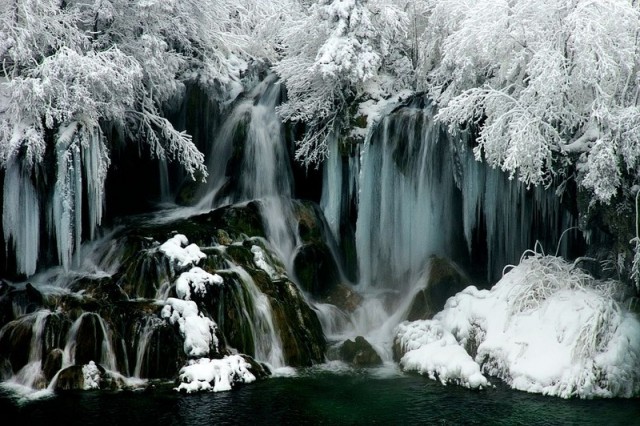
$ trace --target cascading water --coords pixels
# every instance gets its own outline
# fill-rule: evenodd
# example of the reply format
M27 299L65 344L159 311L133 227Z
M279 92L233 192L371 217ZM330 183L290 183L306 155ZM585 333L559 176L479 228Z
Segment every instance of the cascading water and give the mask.
M573 224L572 216L561 208L559 199L550 191L538 188L531 190L476 161L465 139L456 139L445 132L443 127L434 121L435 108L419 98L408 105L401 106L383 118L369 133L360 153L358 168L357 192L351 189L353 169L345 173L336 145L332 147L325 168L322 201L323 210L335 236L340 239L340 225L348 220L344 203L351 203L356 192L358 207L355 238L360 278L358 286L364 301L350 316L350 321L337 323L328 317L337 315L324 306L321 315L334 340L360 335L366 336L383 357L389 360L393 329L407 314L414 296L425 284L431 255L443 256L469 265L474 252L488 252L484 268L490 281L499 278L505 265L516 262L524 251L540 240L554 249L562 232ZM482 229L487 234L476 238Z
M290 159L287 149L284 127L276 112L276 107L280 101L282 89L275 74L271 74L256 86L246 97L237 104L211 145L210 161L208 165L210 174L209 184L197 205L198 210L202 210L259 199L264 223L270 242L287 265L290 272L290 262L297 243L291 201L293 182Z
M535 229L551 230L543 241L556 243L562 231L572 224L570 216L561 210L557 196L539 189L531 191L475 161L470 149L463 149L465 142L449 136L434 119L434 109L421 100L396 108L371 129L363 146L339 149L337 139L330 148L324 171L321 205L328 226L322 224L310 243L300 230L316 219L303 218L302 203L293 199L293 174L285 129L276 112L282 91L275 75L269 75L237 102L209 144L209 180L192 207L159 214L157 223L172 223L177 217L208 214L210 210L232 205L243 209L256 199L265 239L257 240L281 259L289 277L295 277L295 259L303 245L323 244L337 260L334 240L351 239L357 255L358 283L352 288L337 264L339 285L356 290L361 300L349 312L322 299L327 294L316 294L315 311L329 340L336 342L362 335L366 337L385 362L390 360L394 327L405 319L415 294L426 284L432 254L470 264L475 252L487 251L485 271L492 280L538 238ZM165 229L151 237L123 243L112 237L83 246L84 259L71 262L72 255L79 257L83 212L64 206L90 203L89 226L91 239L102 215L102 195L92 183L104 178L103 142L100 134L76 134L74 129L58 153L58 161L75 166L56 185L54 209L49 215L51 234L58 236L57 247L63 266L79 268L73 273L57 272L39 277L41 287L58 286L65 295L78 290L77 282L99 288L103 280L108 283L103 291L135 305L133 340L124 341L125 322L110 327L115 315L108 308L99 313L73 311L68 317L75 320L58 346L63 350L62 368L92 361L134 377L150 377L166 366L157 361L167 340L177 339L174 325L201 318L204 311L186 312L193 302L187 298L175 300L176 278L201 260L177 264L160 253L157 240L173 230ZM304 340L283 329L284 308L278 304L279 291L291 293L285 274L276 277L260 264L260 249L247 239L222 243L216 232L201 238L207 255L215 253L208 267L238 279L225 290L233 295L233 304L207 308L221 330L243 329L229 340L228 350L235 351L239 347L273 368L284 367L293 356L290 349ZM9 163L5 178L4 205L25 206L26 215L22 218L17 210L5 209L3 223L5 239L15 246L19 269L30 274L37 264L26 253L36 254L41 210L38 196L30 178L15 164ZM33 352L16 380L35 387L45 354ZM161 202L173 198L165 164L160 162ZM34 316L32 348L39 347L40 328L48 313L44 310ZM126 270L120 269L134 250L139 254ZM79 351L83 332L92 345ZM246 250L231 262L226 252ZM86 137L83 151L70 149ZM171 362L184 362L186 349ZM275 287L265 287L263 271ZM186 227L198 234L199 228L191 223ZM14 313L16 317L27 314L26 310ZM291 314L303 318L300 309ZM215 328L206 322L205 332ZM156 370L148 376L151 363ZM233 305L234 312L223 311Z
M266 295L259 290L251 277L243 268L230 265L230 271L236 273L240 278L249 296L248 304L245 307L254 345L254 352L256 359L266 362L273 368L280 368L286 366L284 359L281 339L276 330L273 319L274 315L269 301Z
M94 313L89 312L85 312L73 323L68 335L63 357L63 367L76 364L77 362L84 363L90 361L94 361L102 364L108 369L112 371L117 371L116 358L111 341L112 339L109 328L102 317ZM78 345L87 343L78 338L79 331L84 328L85 333L88 332L92 339L86 339L94 345L99 345L99 348L89 348L88 353L94 356L82 360L78 360Z

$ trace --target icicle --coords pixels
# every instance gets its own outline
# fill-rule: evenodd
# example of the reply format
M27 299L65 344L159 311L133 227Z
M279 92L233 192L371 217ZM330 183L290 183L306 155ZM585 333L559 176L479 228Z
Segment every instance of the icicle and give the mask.
M341 158L337 141L331 141L329 145L329 156L326 162L324 163L322 196L320 205L324 213L325 217L336 240L340 239L341 212L342 190L343 182Z
M74 226L77 222L76 207L82 207L76 204L78 198L76 197L77 183L81 181L81 176L76 178L76 174L82 173L80 169L73 170L78 161L74 158L79 155L76 133L78 124L74 122L67 126L61 127L58 136L56 157L57 163L56 169L57 173L54 190L49 228L49 233L55 235L58 258L65 270L69 269L74 248L74 243L79 235L74 232Z
M36 270L39 252L40 232L40 207L37 193L28 174L24 173L14 158L7 162L3 191L3 211L2 220L5 243L8 252L10 244L15 251L17 271L28 276L34 274Z
M82 156L82 161L86 183L89 229L89 239L95 239L97 227L101 224L104 207L104 190L107 173L110 162L108 151L106 147L104 137L99 127L94 127L83 133ZM81 210L80 205L76 205L76 210Z

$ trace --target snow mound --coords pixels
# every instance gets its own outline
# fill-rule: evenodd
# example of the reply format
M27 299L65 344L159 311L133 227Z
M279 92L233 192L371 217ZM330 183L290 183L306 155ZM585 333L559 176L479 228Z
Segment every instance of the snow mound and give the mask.
M101 375L100 371L94 361L90 361L90 362L82 367L82 369L84 380L84 390L99 389L101 380Z
M249 371L250 366L241 355L232 355L219 359L201 358L197 360L192 360L180 370L179 378L181 382L175 390L189 393L201 391L207 391L218 392L231 390L234 385L238 383L250 383L256 380L255 376Z
M191 265L195 265L202 259L206 258L206 254L204 254L196 244L189 244L187 237L182 234L177 234L160 246L159 250L164 254L176 265L180 268L185 268Z
M401 367L406 371L414 371L426 375L434 380L440 380L441 384L454 383L471 389L481 389L490 385L486 378L481 374L480 367L458 343L453 335L442 327L437 321L422 320L409 323L403 323L398 328L398 338L402 347L406 353L400 361Z
M533 253L509 272L490 290L479 290L471 286L449 299L444 308L433 320L401 324L397 331L397 341L405 353L400 362L406 370L415 370L427 375L473 387L468 362L471 358L483 373L500 378L514 389L563 397L632 397L640 392L640 323L635 315L627 310L616 298L621 289L616 282L599 282L560 258ZM460 350L464 350L469 359L464 358Z
M185 300L191 300L191 293L192 291L201 295L205 295L207 291L207 286L220 285L224 284L223 278L217 274L211 274L198 267L194 267L187 272L182 273L175 283L177 296Z
M199 311L195 302L191 301L186 301L174 298L168 298L164 307L161 312L161 316L168 319L173 324L178 323L180 332L184 338L184 348L185 354L191 357L199 357L208 355L212 347L218 347L218 341L215 334L218 325L212 320L202 315Z

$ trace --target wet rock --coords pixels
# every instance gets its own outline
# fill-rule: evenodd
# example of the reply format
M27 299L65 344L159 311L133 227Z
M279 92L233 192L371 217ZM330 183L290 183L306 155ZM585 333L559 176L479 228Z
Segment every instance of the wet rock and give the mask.
M10 322L4 326L0 332L0 360L6 360L10 363L12 371L15 373L27 364L31 348L31 342L33 333L32 329L36 319L35 315L29 315Z
M306 244L299 248L294 259L294 271L301 288L317 297L321 297L326 296L340 283L341 279L338 266L328 246L321 242L312 243Z
M240 354L246 362L250 364L250 368L249 369L254 376L255 376L257 380L263 379L268 377L272 374L267 365L258 362L252 357L245 354Z
M144 325L140 327L139 337L135 340L136 344L132 351L138 359L131 364L138 371L141 378L156 379L172 379L176 377L181 367L186 361L186 356L183 347L183 339L174 326L158 318L147 320ZM142 356L138 357L141 350ZM137 366L138 361L141 365Z
M31 283L27 283L25 287L26 296L28 304L27 307L27 313L35 312L40 309L44 306L45 299L41 292L34 287Z
M13 307L12 286L5 282L0 279L0 329L6 325L6 324L15 319L14 316Z
M74 281L70 286L70 290L76 292L83 291L83 297L91 298L99 303L104 304L108 304L123 300L127 300L128 298L124 291L115 283L111 277L102 277L98 278L90 277L83 277Z
M75 364L86 364L92 361L99 363L107 361L102 359L102 350L103 342L106 337L103 330L99 316L94 313L87 313L82 316L80 324L77 331L75 342Z
M357 367L370 367L380 365L382 364L382 360L378 354L368 341L363 336L356 336L355 341L347 340L339 347L339 353L342 360L351 364Z
M129 298L153 298L172 281L174 277L174 273L171 267L169 259L162 253L157 250L157 246L150 248L146 248L140 251L136 256L132 256L125 264L122 274L118 280L118 285Z
M71 326L71 321L61 313L53 313L47 316L42 335L42 353L46 354L55 348L64 347L65 342L68 331Z
M62 368L63 355L63 351L59 348L55 348L48 352L46 356L43 361L42 368L43 373L45 378L47 382L50 382L58 371Z
M84 375L82 369L82 365L75 365L66 368L60 372L57 378L55 385L55 390L77 390L84 389Z
M126 384L123 377L115 373L108 372L102 365L90 361L89 363L82 365L77 364L66 368L60 371L53 388L57 391L74 390L116 390L125 388Z
M283 344L284 357L287 365L296 366L308 366L324 360L324 354L326 347L326 342L320 322L314 310L309 307L296 285L288 280L274 282L273 289L275 296L271 301L273 311Z
M407 320L412 321L423 319L431 319L435 314L443 309L448 298L458 293L468 286L471 283L458 266L448 259L432 256L430 262L425 279L425 286L415 296L407 315Z
M363 299L361 295L358 293L348 284L341 283L333 287L322 300L322 301L336 306L343 311L350 313L354 312L361 304Z

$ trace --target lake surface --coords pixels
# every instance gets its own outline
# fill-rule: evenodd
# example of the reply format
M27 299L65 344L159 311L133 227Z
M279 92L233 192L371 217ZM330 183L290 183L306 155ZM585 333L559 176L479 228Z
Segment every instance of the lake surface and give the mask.
M510 390L502 385L482 391L472 391L455 386L445 386L421 376L404 375L388 368L362 371L314 368L300 371L293 377L277 377L241 387L229 392L185 395L173 391L170 383L156 383L153 388L143 391L79 391L59 393L51 397L28 401L15 399L5 390L0 390L0 414L3 420L18 415L16 425L122 425L143 424L166 425L217 425L324 424L328 425L355 424L413 425L420 424L451 425L640 425L640 399L566 400Z

